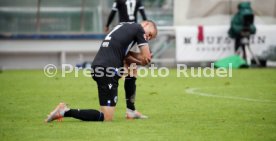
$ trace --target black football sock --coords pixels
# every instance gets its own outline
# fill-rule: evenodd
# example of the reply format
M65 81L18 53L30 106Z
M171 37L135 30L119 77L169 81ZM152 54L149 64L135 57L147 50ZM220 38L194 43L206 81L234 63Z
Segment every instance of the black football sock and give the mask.
M70 109L69 111L65 112L64 117L71 117L85 121L103 121L104 119L104 114L97 110L89 109L81 109L83 110L75 109Z
M126 104L128 109L135 110L135 104L136 88L136 79L135 77L131 77L128 75L125 79L124 88L125 88Z

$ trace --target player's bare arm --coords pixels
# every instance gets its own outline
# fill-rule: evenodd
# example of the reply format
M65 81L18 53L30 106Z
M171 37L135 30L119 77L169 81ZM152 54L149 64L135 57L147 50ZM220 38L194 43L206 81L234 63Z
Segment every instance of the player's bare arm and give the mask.
M142 64L143 66L149 64L151 60L151 53L148 45L144 45L140 47L141 52L140 55L141 53L141 58Z
M131 64L134 63L138 65L142 65L142 62L140 57L131 53L130 53L126 56L125 60L127 64Z

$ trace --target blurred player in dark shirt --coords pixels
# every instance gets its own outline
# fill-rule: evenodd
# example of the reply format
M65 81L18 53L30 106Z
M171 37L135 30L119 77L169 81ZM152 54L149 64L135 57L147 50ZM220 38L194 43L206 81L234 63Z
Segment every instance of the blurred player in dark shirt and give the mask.
M145 15L144 7L141 0L115 0L113 4L112 9L108 18L107 24L106 24L105 28L105 32L107 32L109 31L109 27L113 20L117 11L118 11L119 15L119 22L137 22L137 15L138 11L139 11L141 15L143 20L147 20L146 13Z

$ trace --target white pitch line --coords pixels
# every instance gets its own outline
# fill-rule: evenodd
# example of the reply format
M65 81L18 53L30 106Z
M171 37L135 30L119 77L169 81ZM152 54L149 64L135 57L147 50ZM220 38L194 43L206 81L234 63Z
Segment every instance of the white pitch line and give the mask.
M254 99L241 97L225 96L221 96L213 94L200 92L197 91L201 89L199 88L189 88L185 90L187 94L188 93L189 94L202 96L209 97L221 98L228 99L242 100L246 101L261 102L273 102L275 101L267 100Z

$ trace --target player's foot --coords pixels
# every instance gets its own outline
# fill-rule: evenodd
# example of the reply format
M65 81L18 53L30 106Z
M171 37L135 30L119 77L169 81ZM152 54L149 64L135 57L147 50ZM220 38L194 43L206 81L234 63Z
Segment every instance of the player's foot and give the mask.
M59 103L59 104L48 116L45 120L45 122L50 122L54 120L57 120L57 118L60 122L61 120L64 116L64 113L69 110L70 110L65 103Z
M142 114L136 110L134 111L130 109L127 109L126 116L127 119L146 119L149 117Z

